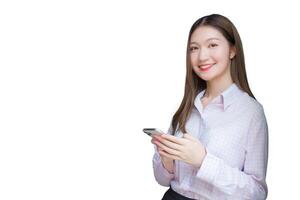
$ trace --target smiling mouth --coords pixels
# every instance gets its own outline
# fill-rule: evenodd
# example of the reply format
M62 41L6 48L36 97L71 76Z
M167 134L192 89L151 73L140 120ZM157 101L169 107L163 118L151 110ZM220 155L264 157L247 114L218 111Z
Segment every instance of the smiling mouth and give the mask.
M199 69L202 71L207 71L215 65L216 64L206 64L208 65L203 65L199 66Z

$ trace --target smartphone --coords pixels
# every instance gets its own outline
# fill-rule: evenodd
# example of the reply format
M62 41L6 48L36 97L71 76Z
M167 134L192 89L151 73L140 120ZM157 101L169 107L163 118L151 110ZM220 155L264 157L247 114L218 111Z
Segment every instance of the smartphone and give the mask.
M144 127L143 132L152 137L153 134L164 134L163 131L160 130L156 128L145 128Z

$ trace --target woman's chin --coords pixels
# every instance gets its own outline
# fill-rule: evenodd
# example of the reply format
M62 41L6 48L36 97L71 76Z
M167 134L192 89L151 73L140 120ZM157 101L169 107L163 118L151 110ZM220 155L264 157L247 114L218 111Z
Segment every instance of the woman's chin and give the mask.
M205 81L209 81L213 79L213 76L212 76L208 74L203 75L201 74L199 75L198 73L198 75L201 79Z

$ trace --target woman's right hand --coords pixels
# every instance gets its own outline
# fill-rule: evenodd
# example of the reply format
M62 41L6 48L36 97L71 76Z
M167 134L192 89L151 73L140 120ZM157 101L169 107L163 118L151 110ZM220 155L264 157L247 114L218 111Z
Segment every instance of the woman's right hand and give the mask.
M159 154L163 165L166 170L170 173L174 173L174 160L166 157L160 154ZM159 151L157 152L162 151L164 150L160 148L156 143L160 141L156 138L161 136L157 135L153 135L152 138L151 143L155 144L158 150Z

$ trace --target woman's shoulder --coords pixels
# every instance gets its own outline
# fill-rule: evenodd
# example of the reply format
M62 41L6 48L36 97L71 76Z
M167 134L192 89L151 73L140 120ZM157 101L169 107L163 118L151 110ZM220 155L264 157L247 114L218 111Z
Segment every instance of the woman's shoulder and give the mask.
M241 103L242 105L248 112L254 114L252 115L257 115L264 114L264 108L262 104L256 99L255 99L248 94L249 93L244 92L244 95L242 95Z

